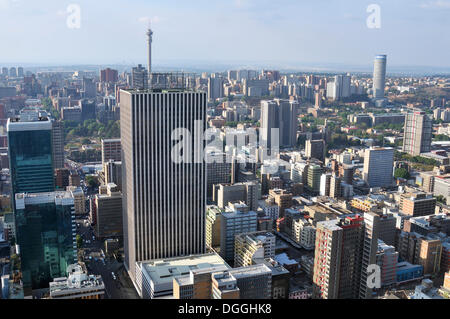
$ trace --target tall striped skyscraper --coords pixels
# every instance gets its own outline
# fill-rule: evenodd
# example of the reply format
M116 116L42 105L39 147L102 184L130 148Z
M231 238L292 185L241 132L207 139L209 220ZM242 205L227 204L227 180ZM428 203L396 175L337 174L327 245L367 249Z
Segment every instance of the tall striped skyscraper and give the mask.
M206 110L207 98L206 93L184 90L154 90L141 91L121 90L121 128L124 225L124 238L125 264L133 281L136 283L135 269L137 261L142 261L204 253L206 249L205 240L206 196L206 166L202 160L198 163L175 163L171 155L173 148L179 141L172 141L172 131L178 128L187 129L191 134L190 140L193 146L191 150L184 149L184 155L193 155L200 147L203 151L204 144L194 146L199 131L195 132L195 125L201 123L203 127L202 132L206 127Z

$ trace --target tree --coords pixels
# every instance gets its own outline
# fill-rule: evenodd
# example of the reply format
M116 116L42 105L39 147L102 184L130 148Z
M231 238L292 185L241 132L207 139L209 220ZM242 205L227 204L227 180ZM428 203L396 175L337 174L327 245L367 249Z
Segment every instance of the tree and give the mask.
M77 248L80 249L82 247L83 241L82 237L78 234L77 233L76 238Z
M406 168L397 168L394 173L394 177L397 178L409 179L410 177L410 175Z
M438 195L436 198L437 202L441 203L445 205L446 205L446 198L442 195Z
M100 185L98 181L95 177L91 176L87 176L86 179L86 183L90 186L88 187L94 188L98 187Z

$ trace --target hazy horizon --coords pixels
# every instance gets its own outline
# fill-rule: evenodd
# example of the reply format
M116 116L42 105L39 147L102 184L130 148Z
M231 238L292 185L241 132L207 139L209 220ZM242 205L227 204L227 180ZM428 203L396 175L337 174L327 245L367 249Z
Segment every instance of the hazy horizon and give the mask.
M202 66L232 67L261 66L289 70L316 69L320 71L353 72L372 72L374 55L388 54L388 73L417 72L450 73L450 62L448 58L450 43L445 36L450 30L450 0L399 0L394 2L385 0L349 0L344 2L339 0L304 1L282 0L274 2L267 0L199 0L194 3L184 1L100 0L95 2L84 0L77 1L43 0L35 3L28 0L0 0L0 38L5 47L0 58L0 66L16 65L31 66L104 65L129 65L146 64L146 27L151 20L154 33L153 44L153 68L190 68ZM381 21L380 28L369 28L366 22L371 13L366 11L370 4L379 4ZM67 21L70 15L67 8L71 3L80 7L80 28L68 28Z

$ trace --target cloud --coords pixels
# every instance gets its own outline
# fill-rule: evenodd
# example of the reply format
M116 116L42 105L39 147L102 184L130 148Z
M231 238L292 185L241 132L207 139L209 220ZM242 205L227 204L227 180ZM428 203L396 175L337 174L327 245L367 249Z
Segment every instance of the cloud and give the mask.
M434 1L430 1L426 3L421 4L420 6L421 8L430 9L450 9L450 1L444 0L438 0Z
M158 16L149 17L147 16L143 17L140 17L138 20L139 22L147 25L152 24L152 25L160 23L160 22L165 20Z

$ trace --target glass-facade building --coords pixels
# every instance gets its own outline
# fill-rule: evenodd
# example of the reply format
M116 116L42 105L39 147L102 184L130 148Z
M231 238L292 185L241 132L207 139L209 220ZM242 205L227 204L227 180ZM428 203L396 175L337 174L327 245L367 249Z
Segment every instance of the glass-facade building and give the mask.
M7 128L8 134L8 144L10 160L10 169L12 185L12 199L18 193L30 193L51 192L55 191L52 152L52 123L47 117L40 117L35 110L34 112L23 113L19 118L12 118L8 120Z
M15 205L17 240L20 249L22 276L25 293L31 289L49 288L49 284L53 279L66 276L67 266L77 262L76 231L74 209L74 200L70 192L51 192L45 193L26 194L22 193L16 194Z

